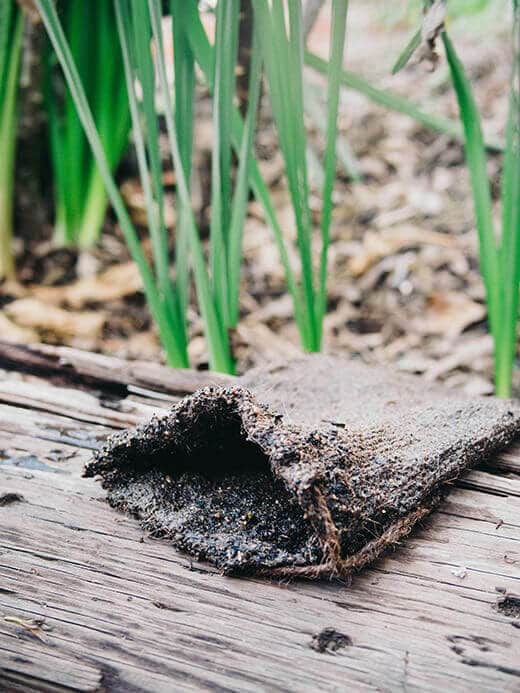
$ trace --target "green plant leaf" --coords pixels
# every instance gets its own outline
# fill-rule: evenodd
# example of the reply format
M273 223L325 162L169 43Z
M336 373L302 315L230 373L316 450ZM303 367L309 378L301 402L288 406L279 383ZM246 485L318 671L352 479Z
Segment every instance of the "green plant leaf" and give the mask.
M156 287L153 274L140 246L139 240L111 172L85 93L84 89L52 0L35 0L37 7L55 51L72 97L112 204L130 252L140 271L147 301L151 312L158 326L162 341L171 365L180 366L182 361L175 335L172 330Z
M506 134L506 145L503 166L501 192L502 214L502 232L499 258L500 262L501 329L501 340L496 348L500 352L495 360L496 366L496 384L497 394L507 397L511 396L511 387L514 361L516 352L520 275L520 100L520 21L518 5L515 4L513 28L514 56L510 84L509 107Z
M397 59L390 73L394 75L404 68L421 43L422 37L422 32L420 27L413 35Z
M345 42L348 4L347 0L333 0L331 24L331 52L328 70L327 113L326 147L325 156L325 178L323 190L323 206L321 224L321 234L322 246L320 260L320 273L318 303L317 309L318 313L316 320L318 333L318 345L321 346L323 320L325 315L327 302L327 261L330 238L330 228L332 212L332 196L336 173L336 157L337 123L341 74Z
M229 324L228 285L229 272L227 251L230 220L231 200L232 151L231 138L231 121L235 91L235 71L238 43L239 0L225 0L217 3L216 16L214 62L212 177L210 234L210 257L213 288L221 318L224 324Z
M316 310L312 255L311 251L312 227L308 196L306 142L303 118L303 55L300 28L299 2L289 2L289 35L286 30L286 19L281 2L270 6L267 0L259 0L254 4L255 24L263 57L280 148L284 157L286 173L297 232L297 243L301 267L305 325L303 337L304 348L309 351L318 350L318 332L316 324Z
M171 153L177 177L177 192L181 199L186 215L196 291L203 321L205 334L209 350L210 366L215 370L233 373L234 367L231 356L227 336L212 293L203 250L190 202L189 188L181 157L177 136L174 116L167 79L162 36L161 9L161 0L148 0L148 6L156 52L157 69L162 97L165 105L165 116ZM185 260L177 257L177 262Z
M479 238L481 268L486 289L492 335L498 340L500 327L498 310L499 302L498 290L499 278L498 253L493 221L491 190L487 172L486 154L480 120L480 115L472 92L471 85L465 73L463 66L447 33L443 32L442 37L453 83L456 94L465 135L465 148L474 202L477 229Z
M172 31L174 51L174 70L175 78L174 82L175 98L175 123L181 158L186 177L186 182L190 190L190 183L192 164L193 128L194 114L193 104L196 80L195 75L195 59L189 42L186 28L188 17L178 0L170 0L170 10L172 18ZM177 218L175 246L175 255L179 258L186 258L185 262L176 263L175 272L176 288L179 304L180 315L185 319L187 309L189 301L189 278L190 274L189 251L189 210L184 210L180 196L177 202L178 213Z
M464 142L464 132L459 122L426 112L420 108L415 103L388 90L377 88L372 85L360 75L344 69L341 74L341 84L346 88L351 89L363 95L375 103L383 107L408 116L427 128L437 131ZM328 68L327 61L306 50L305 55L305 63L314 70L326 75ZM495 151L503 151L503 142L496 141L488 138L485 146L489 149Z
M9 0L0 0L0 20L5 21L4 25L0 24L0 151L2 155L0 159L0 278L14 276L14 262L12 245L13 221L14 169L17 125L17 95L21 56L24 19L20 10L11 6Z
M239 156L239 162L234 195L229 235L228 254L229 279L228 283L229 299L229 327L233 328L237 326L239 315L239 297L243 231L247 208L249 188L249 174L251 161L253 153L254 137L257 115L260 92L262 65L257 34L253 32L249 78L249 88L247 112L241 142Z
M305 314L305 309L300 289L297 283L294 271L291 264L282 229L277 219L268 189L262 177L255 157L251 155L249 175L249 182L256 198L262 207L267 222L271 228L283 267L288 288L293 300L295 317L303 343L308 339L308 319ZM197 3L193 0L189 0L182 5L187 20L186 24L190 43L197 62L203 73L207 86L213 93L213 51L197 11ZM243 135L243 121L238 109L234 108L233 113L232 130L233 147L238 156Z

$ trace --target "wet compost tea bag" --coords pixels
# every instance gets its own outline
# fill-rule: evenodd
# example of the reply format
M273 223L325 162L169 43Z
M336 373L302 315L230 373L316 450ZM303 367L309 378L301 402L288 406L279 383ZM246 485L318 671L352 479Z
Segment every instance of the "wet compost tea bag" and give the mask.
M464 470L510 442L520 430L520 407L508 401L466 396L387 369L369 367L350 360L314 355L269 368L253 370L231 387L207 387L179 402L167 413L133 429L112 435L87 466L85 475L100 475L112 506L139 518L145 529L172 542L174 546L202 560L210 561L228 574L260 574L310 577L333 576L346 577L368 564L409 533L417 522L432 510L452 483Z

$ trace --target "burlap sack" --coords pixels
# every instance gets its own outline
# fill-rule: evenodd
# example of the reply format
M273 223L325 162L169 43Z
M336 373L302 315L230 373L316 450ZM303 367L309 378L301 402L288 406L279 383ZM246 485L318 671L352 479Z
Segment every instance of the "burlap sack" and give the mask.
M312 355L288 364L251 372L234 387L206 388L176 404L167 414L135 429L113 435L86 468L86 476L101 474L111 505L138 517L146 529L192 555L214 563L227 574L267 574L275 576L347 576L374 560L389 546L399 541L429 512L449 486L468 467L511 441L520 427L520 406L491 398L471 398L430 385L418 378L393 374L389 369L371 368L352 361Z

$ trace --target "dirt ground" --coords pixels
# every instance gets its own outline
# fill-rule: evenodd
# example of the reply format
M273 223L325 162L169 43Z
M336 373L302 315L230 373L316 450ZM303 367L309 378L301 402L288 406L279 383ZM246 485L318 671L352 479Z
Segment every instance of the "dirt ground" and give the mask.
M392 363L404 371L418 373L474 394L492 392L492 344L487 332L483 286L478 269L478 247L462 143L426 129L407 117L381 108L349 89L342 94L340 129L357 160L364 180L352 184L339 166L330 252L329 311L325 326L325 351L354 354L367 363ZM110 214L99 247L78 257L76 252L52 246L50 218L21 231L17 244L18 280L0 286L0 327L3 339L66 344L131 358L162 360L161 350L144 302L140 279ZM299 341L277 251L258 204L251 201L245 236L241 322L235 337L239 371L275 358L300 354ZM367 77L373 85L388 88L419 103L424 110L456 118L457 110L442 52L437 70L429 73L423 65L412 65L394 77L389 72L413 27L397 15L388 17L378 2L352 3L348 25L346 67ZM488 15L453 22L452 34L472 78L487 138L503 138L510 63L510 44L506 18L490 21ZM275 137L265 112L256 142L262 167L269 180L277 213L288 238L295 236L292 215ZM202 98L197 133L195 203L202 222L209 218L207 175L211 137L208 102ZM145 217L141 190L130 158L123 167L121 186L136 223ZM206 368L207 355L195 304L190 313L190 353L193 365ZM325 10L310 38L310 48L326 55L327 14ZM175 225L174 174L167 166L164 176L170 183L167 216L173 242ZM500 156L490 152L489 165L494 194L498 195ZM319 219L319 169L312 167L312 208ZM309 120L310 146L321 157L323 140ZM316 82L316 75L309 71L309 81Z

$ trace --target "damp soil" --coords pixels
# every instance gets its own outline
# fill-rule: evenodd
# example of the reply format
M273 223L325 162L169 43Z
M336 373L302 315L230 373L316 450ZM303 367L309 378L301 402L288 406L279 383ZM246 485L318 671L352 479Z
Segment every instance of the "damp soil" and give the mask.
M509 595L498 601L496 605L496 610L502 614L511 617L515 619L520 619L520 598L513 596Z
M177 403L168 413L137 428L112 435L87 466L87 476L101 475L111 505L139 518L144 528L194 557L211 561L227 574L267 574L275 576L348 577L404 538L438 503L453 481L468 468L510 442L520 430L520 406L490 398L465 398L438 387L424 388L422 381L344 359L311 356L251 372L236 387L207 387Z
M153 470L141 477L139 484L144 498L148 498L151 491L160 502L161 508L155 513L151 529L152 536L166 536L178 548L201 560L208 560L227 572L248 572L259 555L270 565L303 564L313 559L319 561L321 553L310 524L305 518L303 512L281 482L274 478L266 463L266 470L256 469L231 473L205 475L197 471L166 474ZM133 503L139 503L137 485L134 489ZM118 496L114 494L112 502L118 507Z
M142 519L144 527L154 536L168 538L174 546L201 560L208 560L227 573L250 572L260 559L272 566L299 565L321 561L321 546L303 510L281 480L274 476L268 458L258 445L247 440L243 432L240 419L234 411L211 406L198 412L195 426L176 431L175 443L163 449L157 445L164 433L159 422L154 422L142 438L138 456L127 454L128 467L124 475L115 474L110 481L109 503Z

